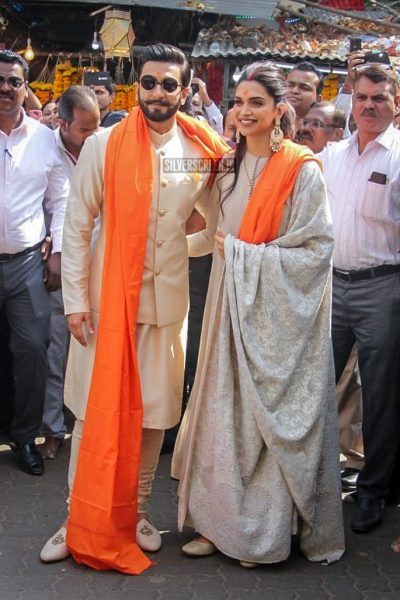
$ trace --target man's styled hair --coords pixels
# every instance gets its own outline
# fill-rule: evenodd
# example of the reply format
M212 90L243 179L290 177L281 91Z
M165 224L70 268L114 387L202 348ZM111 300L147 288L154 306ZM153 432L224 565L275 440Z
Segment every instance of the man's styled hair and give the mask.
M93 91L88 87L80 85L73 85L68 88L60 97L57 103L58 113L59 118L68 123L72 122L74 118L73 112L76 107L83 110L90 111L94 108L98 108L98 105L96 97Z
M293 67L292 71L300 71L313 73L317 76L319 81L317 88L317 97L322 93L323 85L323 76L321 72L312 63L307 61L302 62L297 64Z
M172 63L180 66L182 87L186 87L189 86L191 77L190 66L185 54L178 48L169 44L159 43L146 47L142 52L139 60L138 71L139 78L140 78L144 63L152 61L159 62Z
M24 80L27 81L29 76L29 68L28 64L23 57L16 53L10 50L0 50L0 62L11 64L19 64L23 70Z
M320 109L328 108L332 107L334 109L331 113L332 117L332 125L338 128L345 128L346 124L346 115L345 111L341 108L335 106L332 102L326 101L321 101L313 104L310 108L310 110L315 109L313 108Z
M356 73L353 85L353 89L362 77L368 78L372 83L376 83L387 82L391 84L392 92L393 96L399 95L399 86L397 78L395 72L391 69L387 69L377 63L378 64L372 64L363 68L356 69Z
M110 82L108 85L104 85L104 87L108 92L111 95L115 94L116 90L115 84L114 82Z

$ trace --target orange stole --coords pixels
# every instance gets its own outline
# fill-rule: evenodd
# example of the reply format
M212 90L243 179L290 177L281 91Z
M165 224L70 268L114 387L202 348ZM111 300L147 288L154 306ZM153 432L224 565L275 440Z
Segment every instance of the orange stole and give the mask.
M288 140L284 140L282 149L271 156L250 198L244 214L237 237L243 241L255 244L267 243L277 238L285 203L291 194L293 190L299 170L306 161L314 160L321 166L320 162L308 148L296 144Z
M114 569L129 574L139 574L152 564L136 543L137 493L141 446L142 418L143 410L135 344L136 321L143 275L153 178L151 143L147 125L142 112L135 108L110 134L106 151L104 181L104 198L107 223L99 323L94 365L76 476L72 492L67 534L67 544L75 560L98 570ZM178 121L185 133L200 144L205 156L215 159L220 158L229 148L219 137L198 121L179 114Z

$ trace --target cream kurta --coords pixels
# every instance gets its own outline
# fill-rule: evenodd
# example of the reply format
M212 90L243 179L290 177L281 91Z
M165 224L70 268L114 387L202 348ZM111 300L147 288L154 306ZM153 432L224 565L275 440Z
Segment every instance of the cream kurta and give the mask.
M197 144L185 136L180 128L174 126L166 135L160 135L150 129L154 170L153 190L143 278L138 317L137 343L144 412L143 426L151 428L162 429L173 426L179 419L184 365L184 333L182 329L188 306L188 253L185 224L194 207L204 214L207 209L209 192L207 186L208 174L177 172L166 172L164 159L201 158ZM65 221L63 239L62 269L64 302L66 314L91 311L95 329L98 325L107 220L103 202L103 183L104 163L107 141L112 127L93 135L86 140L74 173ZM87 336L89 345L85 348L72 338L65 382L65 402L78 419L84 419L93 366L97 335ZM90 242L95 219L100 213L101 219L99 238L90 256Z
M207 537L224 553L240 560L268 563L285 560L290 553L291 533L296 530L298 517L301 548L310 560L338 560L343 553L344 546L339 477L337 421L332 350L330 339L330 259L333 241L325 188L316 163L306 163L300 172L293 195L286 204L278 238L267 245L246 244L235 239L248 201L249 188L246 170L241 168L235 190L222 205L219 227L228 236L225 244L226 262L215 251L204 317L197 372L189 404L179 434L173 460L173 476L180 478L178 527L188 524ZM210 231L198 237L200 252L206 251L206 239L212 240ZM221 180L224 189L229 186L231 175ZM254 165L255 157L246 154L248 165ZM192 237L193 252L196 240Z

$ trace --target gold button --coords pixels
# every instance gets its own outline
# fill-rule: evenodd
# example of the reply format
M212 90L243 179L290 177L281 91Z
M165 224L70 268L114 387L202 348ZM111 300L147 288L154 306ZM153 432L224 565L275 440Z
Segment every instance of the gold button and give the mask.
M167 181L166 180L162 180L161 182L161 186L164 187L168 186L167 185Z
M156 245L158 246L156 247L160 247L163 246L164 242L163 240L157 240Z
M155 276L159 276L161 272L160 270L156 270L154 273Z
M167 211L166 209L160 209L159 212L159 216L165 216L165 215Z
M160 150L160 154L161 156L165 156L165 152L166 154L165 150Z

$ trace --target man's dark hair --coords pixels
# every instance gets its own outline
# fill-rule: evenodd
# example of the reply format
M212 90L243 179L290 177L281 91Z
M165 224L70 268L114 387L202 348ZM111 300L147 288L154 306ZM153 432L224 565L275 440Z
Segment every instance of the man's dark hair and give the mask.
M393 69L386 69L382 66L378 64L373 64L355 71L356 73L353 85L354 89L358 81L363 77L368 78L372 83L376 83L387 82L391 84L393 97L399 94L399 87L396 75Z
M28 64L23 57L16 53L10 50L0 50L0 62L11 64L19 64L23 70L24 80L27 81L29 76L29 68Z
M318 78L319 82L317 88L317 97L322 93L323 85L323 76L321 72L315 66L315 65L308 61L304 61L295 65L292 70L294 71L298 70L299 71L314 73Z
M115 94L116 89L115 87L115 83L111 82L107 85L104 85L105 88L108 92L111 95Z
M146 47L142 52L139 60L138 71L139 78L140 78L144 63L152 61L159 62L173 63L180 66L182 87L186 87L189 85L191 76L189 63L184 53L178 48L169 44L159 43Z
M318 109L322 109L330 107L334 109L331 113L332 117L332 125L339 128L345 128L347 119L345 111L341 108L335 106L332 102L326 101L321 101L313 104L310 108L310 110L314 109L314 108Z
M68 88L60 97L57 103L59 118L68 123L72 122L74 118L73 112L75 107L84 110L91 110L98 107L97 99L93 91L88 87L80 85L73 85Z

